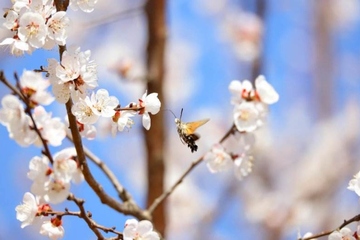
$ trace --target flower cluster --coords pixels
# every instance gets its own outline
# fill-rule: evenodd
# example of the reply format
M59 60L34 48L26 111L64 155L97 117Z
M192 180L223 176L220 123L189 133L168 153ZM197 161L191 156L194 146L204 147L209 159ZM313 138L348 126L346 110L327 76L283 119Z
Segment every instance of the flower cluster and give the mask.
M210 172L215 173L224 171L228 170L233 167L234 173L237 179L241 180L245 177L252 171L253 161L253 157L245 151L238 155L239 154L228 153L224 147L220 144L215 144L210 151L205 154L204 159Z
M29 164L29 170L28 175L29 179L33 180L33 183L31 187L31 192L39 196L49 203L55 204L60 203L66 199L70 192L70 185L71 181L76 183L80 183L83 179L82 173L76 161L76 152L74 148L67 148L53 155L53 168L50 168L49 163L49 159L45 156L39 157L37 156L32 159Z
M12 37L4 39L0 44L1 45L9 46L12 54L17 56L22 55L26 52L30 53L35 49L41 48L52 49L56 44L63 46L66 44L67 35L67 31L70 21L65 11L57 11L53 0L13 0L13 6L8 9L4 15L5 19L3 26L15 34ZM74 10L80 9L85 12L92 12L97 1L97 0L86 1L78 0L72 0L70 3L70 7Z
M267 113L267 106L271 104L276 103L279 99L279 95L274 89L266 80L264 76L261 75L255 79L255 89L249 80L245 80L241 82L237 80L233 80L229 85L229 89L233 96L231 102L234 106L234 110L233 114L234 120L235 125L240 132L251 132L255 130L259 127L263 125L263 121Z
M59 62L55 59L48 59L48 71L49 79L51 83L53 88L53 92L57 100L61 103L66 103L71 96L74 101L76 101L80 98L85 98L88 92L98 86L97 77L97 67L94 61L90 59L91 51L80 52L80 48L71 47L63 53L61 62Z
M48 213L52 212L50 205L42 201L41 198L34 196L31 192L26 192L23 197L23 203L15 208L16 212L16 216L18 220L22 222L21 229L32 224L36 221L40 221L41 218L48 215ZM49 220L44 220L39 230L40 234L47 236L52 239L62 238L65 232L62 224L61 217L54 217Z
M17 0L19 1L13 1L13 6L5 13L5 21L3 26L15 33L12 38L7 38L0 43L0 45L10 45L11 53L15 55L21 55L25 52L31 53L34 49L43 48L49 49L53 48L55 44L62 45L66 44L67 33L66 30L69 25L69 19L66 15L66 12L62 11L57 12L52 0L43 0L23 1Z
M232 94L231 104L234 105L233 118L235 126L237 130L234 135L241 147L237 147L241 151L238 153L228 153L221 144L214 145L210 152L206 153L203 159L207 162L207 166L212 173L224 171L233 166L235 170L235 175L240 181L251 172L253 163L253 157L250 153L251 146L254 144L255 139L253 133L258 127L262 126L267 112L267 105L272 104L278 101L279 96L272 86L267 82L264 76L260 75L255 81L255 89L250 81L246 80L242 81L234 80L229 84L229 89Z
M40 219L48 213L52 211L50 204L57 204L63 202L68 196L70 192L70 182L79 183L84 179L81 171L78 167L76 160L76 153L74 148L66 148L55 154L54 157L53 168L50 168L49 163L49 159L45 156L36 156L32 158L29 164L29 171L27 175L33 182L31 188L31 192L25 192L23 199L23 204L19 205L15 209L17 213L17 219L22 222L21 226L22 228L32 224L36 219ZM64 232L64 228L62 226L61 218L57 216L43 222L40 230L40 234L48 236L53 239L57 239L63 236Z
M98 86L96 65L94 61L90 59L91 51L80 52L80 48L71 48L64 52L61 63L54 59L48 59L48 72L49 78L52 85L55 98L61 103L65 103L71 98L75 102L71 110L77 121L79 131L83 136L93 140L96 130L93 125L98 121L100 117L108 118L112 118L112 130L113 136L118 131L123 131L126 127L130 128L134 122L131 118L137 113L143 116L143 125L147 130L151 127L151 122L149 113L154 114L159 112L161 105L157 92L147 95L147 91L139 100L138 104L132 103L121 109L119 101L115 96L109 96L109 92L104 89L100 89L95 92L91 91Z

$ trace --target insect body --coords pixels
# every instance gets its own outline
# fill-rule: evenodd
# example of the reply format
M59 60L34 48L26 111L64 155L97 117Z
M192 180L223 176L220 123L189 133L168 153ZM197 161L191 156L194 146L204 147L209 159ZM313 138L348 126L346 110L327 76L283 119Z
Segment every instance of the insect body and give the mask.
M196 141L201 137L196 133L195 134L196 129L203 125L209 121L209 119L205 119L197 121L191 122L182 122L181 119L183 108L181 111L180 119L176 118L175 117L175 122L177 126L177 130L180 138L183 144L187 144L189 148L190 148L192 152L197 151L198 147L195 142Z

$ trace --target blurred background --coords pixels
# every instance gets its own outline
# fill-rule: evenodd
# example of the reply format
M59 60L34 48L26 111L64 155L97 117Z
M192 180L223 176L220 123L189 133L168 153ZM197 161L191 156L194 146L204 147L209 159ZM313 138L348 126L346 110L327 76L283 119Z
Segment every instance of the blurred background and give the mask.
M217 239L296 239L298 234L313 233L334 229L344 221L360 213L359 200L356 194L346 189L349 181L360 169L360 128L360 2L356 0L267 0L192 0L167 1L166 13L167 39L165 51L164 104L179 117L181 108L185 108L182 119L187 122L209 117L211 121L200 129L199 150L193 154L178 139L173 115L165 110L165 188L170 187L194 160L206 153L214 143L218 142L232 124L232 109L228 87L231 80L253 80L262 73L280 94L280 101L272 106L265 126L257 131L252 152L255 160L252 173L242 181L237 180L232 171L212 175L202 162L170 196L166 210L166 239ZM89 49L98 67L99 87L108 89L111 95L116 95L123 105L139 99L147 87L143 81L146 70L147 19L144 13L144 1L104 0L98 2L92 14L68 11L73 24L66 44L80 46L83 51ZM16 220L15 207L20 204L24 193L30 189L31 182L26 176L29 159L41 153L37 147L22 148L9 139L5 127L0 127L0 144L2 171L0 179L0 239L43 239L36 226L20 229L20 222ZM146 204L147 182L144 137L140 116L131 130L119 133L115 138L110 136L106 124L99 124L97 140L83 142L110 167L143 208ZM92 212L94 220L103 225L122 231L126 217L102 205L86 183L72 186L71 190L78 197L86 199L85 208ZM47 65L47 58L58 58L58 51L35 51L29 56L15 57L10 55L7 49L1 49L0 66L9 80L13 81L13 74ZM96 239L81 219L66 216L63 220L66 239ZM101 171L91 164L94 174L108 192L115 196L112 186ZM48 109L54 116L65 118L65 107L54 102ZM53 208L60 209L78 210L73 203L66 202ZM231 137L226 146L234 149L239 143ZM0 7L5 8L11 6L11 1L0 1ZM2 29L0 33L1 40L12 34ZM10 91L3 86L0 89L0 98ZM63 148L51 148L53 154ZM65 139L64 146L72 146Z

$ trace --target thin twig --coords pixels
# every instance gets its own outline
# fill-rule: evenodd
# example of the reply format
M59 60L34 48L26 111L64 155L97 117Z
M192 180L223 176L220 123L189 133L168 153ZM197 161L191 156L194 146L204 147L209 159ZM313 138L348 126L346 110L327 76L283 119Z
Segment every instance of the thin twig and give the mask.
M309 237L304 238L300 238L297 240L309 240L325 236L329 235L333 232L337 230L339 230L353 222L357 222L360 221L360 214L357 215L348 220L344 220L344 222L337 228L333 230L325 232L319 234L313 235Z
M91 28L107 24L115 21L121 18L123 18L127 16L128 15L139 12L142 12L144 8L144 5L140 5L132 8L120 11L111 15L109 15L103 18L95 20L89 23L86 23L86 25L84 25L84 28Z
M190 166L180 177L169 190L165 192L157 198L154 201L148 209L149 212L152 213L160 203L164 201L182 182L187 175L200 163L203 161L204 155L202 156L191 164ZM234 133L235 129L235 128L234 124L221 139L219 142L220 143L221 143L227 139L230 135Z
M101 169L108 178L113 185L122 201L127 202L127 201L132 202L134 201L131 195L122 185L118 180L115 175L107 165L92 152L87 148L84 145L83 149L86 156ZM71 136L67 133L67 138L71 141L73 141Z
M72 201L79 207L80 213L79 217L83 219L85 219L84 220L97 237L99 239L104 239L104 238L98 229L95 227L94 222L90 217L91 215L87 213L83 205L84 205L84 200L76 198L73 194L70 194L68 198L68 200Z
M66 216L75 216L79 218L84 219L90 228L91 229L95 228L94 233L99 237L100 232L95 229L100 229L106 233L112 232L118 236L112 238L114 238L115 239L123 239L123 235L121 232L114 230L117 228L115 227L106 227L97 223L92 219L92 215L91 213L86 211L83 205L85 201L81 199L77 198L72 194L68 195L68 200L72 201L79 207L80 211L74 212L75 211L70 211L66 208L64 212L56 211L47 211L40 215L47 216L49 216L48 215L61 217ZM98 239L104 239L103 235L102 237L103 237Z
M18 89L10 83L7 80L4 75L3 71L0 71L0 81L10 89L13 93L14 94L19 97L22 102L26 105L25 112L30 118L32 122L32 128L36 133L40 139L44 148L42 152L43 154L47 156L50 162L53 163L53 159L47 143L47 140L43 138L39 128L37 126L35 119L34 119L31 111L32 107L30 105L30 100L22 93L21 88L22 87L18 86L20 88ZM15 77L18 82L17 76L15 73Z
M24 97L19 90L15 88L12 84L9 83L4 75L4 72L2 71L0 71L0 81L5 85L12 91L14 95L16 95L24 102L26 102L26 98L25 100Z

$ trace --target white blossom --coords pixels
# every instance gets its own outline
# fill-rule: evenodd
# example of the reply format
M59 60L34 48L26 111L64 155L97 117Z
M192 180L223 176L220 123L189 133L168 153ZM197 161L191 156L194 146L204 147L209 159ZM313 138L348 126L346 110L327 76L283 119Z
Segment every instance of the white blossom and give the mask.
M3 26L9 30L12 30L18 26L18 19L19 15L16 11L10 10L8 10L6 14L5 21L3 24Z
M67 34L66 30L69 25L70 19L66 16L66 12L62 11L59 11L52 15L50 19L49 19L47 23L48 31L48 37L53 40L55 40L57 44L62 45L62 46L66 44Z
M255 92L253 91L253 87L252 83L248 80L245 80L241 82L238 80L234 80L230 82L229 87L229 91L230 91L232 95L231 104L236 105L236 104L240 104L246 99L251 99L255 96Z
M349 228L345 227L338 231L337 230L331 233L328 238L330 240L356 240L356 239L353 235L353 233Z
M47 171L50 169L49 166L49 160L46 156L38 157L40 156L36 156L32 158L29 163L29 171L27 174L28 178L36 182L43 182L47 181L49 172Z
M45 193L43 197L45 201L53 204L57 204L62 202L66 200L66 199L70 193L70 186L71 186L70 182L66 182L61 180L53 180L51 181L46 181L44 187Z
M134 111L130 111L124 110L126 111L118 111L116 112L114 118L113 116L112 130L111 128L112 135L115 135L117 131L122 131L126 128L131 128L134 123L134 122L131 118L135 116L135 112Z
M91 124L83 124L79 122L77 122L77 125L81 136L87 138L85 139L91 140L95 139L97 132L97 130L95 126Z
M161 105L161 103L158 97L158 93L152 93L148 95L146 90L145 92L141 99L139 99L139 106L145 108L139 112L143 115L142 122L145 129L149 130L151 125L151 121L149 113L153 114L157 114L159 112Z
M50 80L53 86L53 92L57 100L62 103L66 103L71 96L76 103L80 98L84 99L89 89L93 89L98 86L97 79L97 74L96 65L94 61L90 59L91 52L89 50L81 53L80 48L74 48L70 47L63 54L61 64L54 59L48 59L48 71Z
M350 180L349 184L348 189L355 192L359 197L360 195L360 172L358 172L354 177L352 180Z
M241 154L241 155L234 159L234 160L235 169L234 167L235 175L239 180L241 180L245 177L250 173L251 173L253 164L253 157L246 154Z
M221 144L215 144L211 149L210 151L206 153L204 157L204 161L205 161L207 166L211 173L214 173L224 171L229 169L233 164L232 158L231 157L225 150L222 146Z
M47 157L36 157L32 158L29 165L29 169L28 176L33 182L31 187L31 191L37 195L40 196L47 202L55 204L62 202L66 199L70 192L70 182L79 183L83 180L83 175L81 169L78 167L76 159L77 154L75 148L71 147L72 148L66 148L58 152L53 155L53 170L49 166L49 161Z
M125 222L125 225L123 233L124 236L124 240L135 240L133 239L142 240L160 240L160 238L158 234L154 231L153 230L153 226L151 222L147 220L143 220L139 222L134 219L130 219Z
M60 146L62 142L62 141L66 136L65 125L61 122L60 118L53 118L51 117L52 113L47 113L43 107L41 106L37 106L34 110L33 116L35 120L37 126L40 131L42 136L50 145L55 146Z
M22 90L30 100L33 104L38 105L36 104L48 105L54 101L54 97L48 92L46 90L50 84L49 80L44 79L41 74L42 73L37 73L33 71L27 71L25 70L20 78L20 83Z
M23 55L25 52L26 51L30 53L32 49L27 42L25 42L19 39L14 37L15 38L5 38L0 44L0 46L5 46L9 45L10 49L10 52L12 55L19 56Z
M67 53L69 52L65 51L62 56L61 64L57 64L56 71L56 76L64 83L75 80L80 76L81 70L81 65L79 60L78 57Z
M34 195L29 192L26 192L23 197L23 203L15 208L16 212L16 216L17 220L21 221L21 228L23 228L31 224L34 220L36 216L38 209L38 202Z
M58 152L53 156L54 162L53 164L54 178L63 182L70 182L72 179L75 173L77 173L77 163L74 159L77 155L75 149L76 148L67 148Z
M115 113L115 108L119 105L119 101L116 97L112 96L108 96L110 95L106 89L99 89L96 93L95 95L94 91L91 96L91 104L90 106L94 113L99 116L106 117L113 117Z
M11 1L13 2L13 7L11 7L15 10L13 11L20 12L21 9L25 7L28 7L30 3L30 1L28 0L15 0Z
M55 240L56 240L63 237L65 232L65 231L62 225L62 221L56 217L54 218L52 218L51 221L44 221L40 229L40 234L43 235L48 236L50 239Z
M85 0L87 1L81 0L71 0L70 2L70 6L75 12L79 8L84 12L85 12L89 13L93 11L96 3L97 3L97 0Z
M77 121L83 124L92 124L96 123L100 116L95 113L91 107L92 103L89 97L88 96L84 99L80 99L73 105L71 110L73 115L75 116Z
M266 104L271 104L275 103L279 100L279 96L278 94L273 87L273 86L268 83L263 75L261 75L257 77L255 81L255 85L256 91L260 99L260 101Z
M239 132L251 132L255 130L258 126L259 113L254 102L244 102L240 104L235 106L233 116L235 125Z
M38 13L30 12L26 12L20 17L19 22L18 36L22 41L27 42L33 47L35 48L39 48L43 46L45 44L45 40L47 35L47 28L45 24L44 18Z
M19 99L12 95L7 95L2 98L1 102L2 106L0 110L0 123L5 126L6 126L9 133L9 137L15 140L19 145L24 146L28 146L35 142L37 138L36 133L30 127L31 121L29 117L25 114L24 109Z

